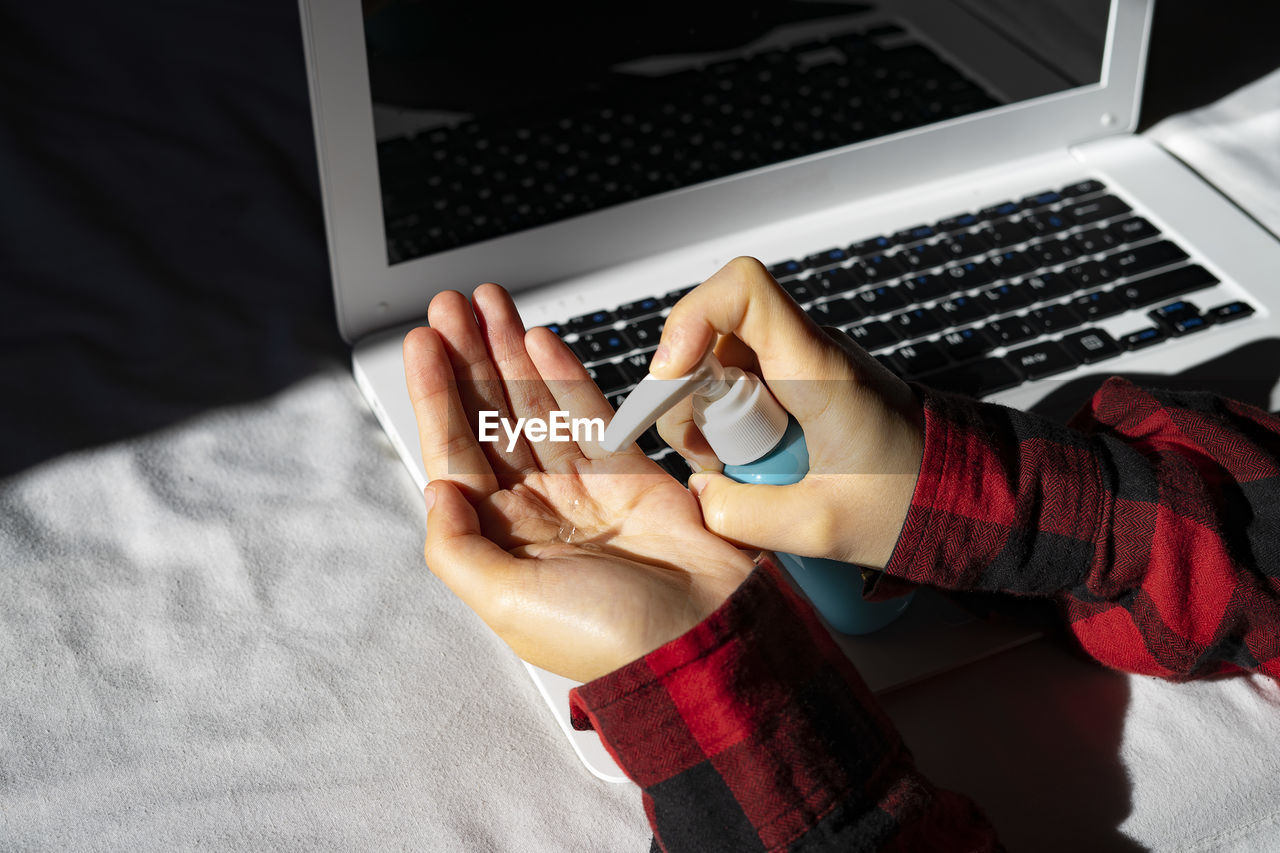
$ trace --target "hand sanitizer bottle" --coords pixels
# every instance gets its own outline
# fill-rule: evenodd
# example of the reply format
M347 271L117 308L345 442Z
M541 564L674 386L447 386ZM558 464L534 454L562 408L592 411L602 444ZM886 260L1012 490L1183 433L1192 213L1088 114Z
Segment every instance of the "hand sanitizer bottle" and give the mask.
M758 378L737 368L724 368L710 352L691 372L674 380L646 376L622 404L605 431L603 448L612 453L631 443L677 402L692 394L694 420L717 457L724 463L724 474L737 482L767 485L787 485L801 480L809 470L809 457L800 424L790 416ZM863 580L861 567L828 559L777 554L780 561L828 623L839 632L864 635L884 627L898 617L910 602L912 595L881 602L869 602L862 599Z

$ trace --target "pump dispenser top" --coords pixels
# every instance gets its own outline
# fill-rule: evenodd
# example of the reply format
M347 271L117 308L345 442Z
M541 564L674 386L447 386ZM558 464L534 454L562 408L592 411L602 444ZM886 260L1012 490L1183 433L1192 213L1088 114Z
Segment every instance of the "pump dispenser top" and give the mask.
M760 379L735 367L724 368L714 354L709 351L693 370L675 379L661 379L648 374L625 400L606 429L602 446L607 452L614 452L636 440L662 415L686 397L693 396L693 419L714 453L726 465L745 465L764 457L778 445L788 428L789 415Z

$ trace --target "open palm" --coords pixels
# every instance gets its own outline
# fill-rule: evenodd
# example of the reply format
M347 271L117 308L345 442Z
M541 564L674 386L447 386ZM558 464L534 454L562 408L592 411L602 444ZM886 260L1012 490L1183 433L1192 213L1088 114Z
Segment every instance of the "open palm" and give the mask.
M634 446L609 456L591 442L515 441L479 442L475 429L477 412L496 411L501 418L542 417L557 408L575 418L611 418L612 409L568 348L547 329L524 330L510 297L497 285L484 285L474 293L474 306L455 291L438 295L429 307L430 328L415 329L404 340L406 379L417 417L431 505L425 549L428 566L526 661L582 682L602 675L677 637L709 614L741 583L753 565L748 556L705 529L698 504L688 492Z

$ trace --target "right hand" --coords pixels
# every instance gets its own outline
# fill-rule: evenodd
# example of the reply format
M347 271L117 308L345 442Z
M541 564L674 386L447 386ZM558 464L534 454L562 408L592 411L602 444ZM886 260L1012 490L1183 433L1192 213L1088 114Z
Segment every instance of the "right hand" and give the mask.
M782 405L801 423L810 457L810 471L799 483L783 486L745 485L728 480L694 423L688 399L659 419L658 428L663 439L702 470L690 479L690 489L697 495L708 530L746 546L883 568L889 560L907 515L923 456L924 420L922 405L911 389L841 332L828 333L814 323L769 274L758 260L738 257L679 301L668 317L649 372L661 378L673 378L691 370L712 345L721 361L761 376Z

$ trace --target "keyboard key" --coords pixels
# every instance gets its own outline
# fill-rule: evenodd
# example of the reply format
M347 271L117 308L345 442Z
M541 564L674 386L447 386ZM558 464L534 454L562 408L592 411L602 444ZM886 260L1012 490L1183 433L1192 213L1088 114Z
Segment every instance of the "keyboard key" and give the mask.
M853 269L849 268L836 267L824 271L808 279L812 286L825 295L836 295L843 294L861 287L862 283Z
M1123 241L1118 239L1112 232L1113 226L1094 228L1072 235L1069 239L1077 246L1081 255L1093 255L1108 251L1120 245Z
M1066 239L1051 239L1033 245L1026 249L1025 253L1034 263L1037 268L1054 266L1078 258L1079 254L1078 250L1074 243Z
M962 260L979 255L994 247L979 231L978 233L962 233L940 242L938 246L942 254L948 259L954 261Z
M1163 306L1149 312L1149 316L1159 324L1176 335L1182 335L1190 332L1199 331L1210 326L1213 320L1202 315L1198 307L1193 303L1180 300Z
M1071 227L1074 223L1070 215L1062 211L1043 211L1025 216L1021 221L1037 235L1044 236L1058 233Z
M1060 192L1064 197L1077 197L1092 194L1104 190L1105 186L1100 182L1096 180L1087 180L1064 187Z
M1021 205L1013 201L1009 201L982 209L978 214L984 219L994 219L1011 216L1017 213L1021 210Z
M845 332L853 341L864 349L870 351L881 349L891 344L896 343L899 339L891 326L884 322L872 321L849 327Z
M972 261L946 268L941 274L944 278L949 278L952 285L952 292L957 292L973 289L991 283L994 278L991 268L984 262L975 262Z
M635 349L635 346L626 334L618 329L585 334L569 346L584 364L607 359L614 356L621 355Z
M820 325L829 326L842 326L860 319L864 315L854 300L843 298L839 298L828 301L815 303L806 310L812 319Z
M616 311L619 318L626 320L659 313L664 307L662 299L657 297L648 297L643 299L620 306Z
M994 344L989 336L979 328L970 327L964 329L947 333L940 339L939 344L951 360L961 362L984 355L994 348Z
M672 452L658 459L658 464L670 475L683 485L687 485L688 480L692 472L684 458L677 453Z
M1130 206L1115 196L1103 195L1082 203L1069 206L1063 209L1069 220L1079 224L1089 224L1104 219L1114 218L1131 212Z
M967 213L941 220L935 224L936 231L945 232L968 228L978 224L979 217L971 213Z
M1243 318L1253 314L1255 309L1245 302L1237 301L1210 308L1207 313L1216 322L1220 323Z
M1056 203L1062 200L1063 196L1059 193L1054 191L1046 191L1026 197L1021 201L1021 210L1030 210Z
M1002 358L986 358L960 365L948 367L930 374L920 380L925 384L938 389L978 397L1016 386L1022 382L1022 376Z
M913 378L919 375L944 366L948 363L948 358L942 349L934 343L925 341L899 347L889 356L895 372L904 378Z
M987 304L987 315L994 315L1006 313L1023 308L1032 303L1033 299L1032 293L1019 284L1006 283L981 291L979 295Z
M652 355L652 350L631 354L618 363L624 374L632 383L637 383L648 375L648 365Z
M1001 253L997 253L985 261L988 265L997 279L1009 278L1022 273L1034 270L1036 266L1032 258L1022 251L1008 250Z
M547 328L559 337L563 337L569 333L564 323L548 323L544 325Z
M902 230L898 232L891 237L892 242L901 245L905 245L925 240L936 236L936 232L933 226L929 225L921 225L911 228Z
M570 319L565 325L566 331L575 332L581 334L612 325L618 319L614 312L606 310L599 310Z
M1029 313L1027 318L1030 323L1044 333L1055 333L1078 325L1082 322L1080 318L1068 304L1053 304L1034 309Z
M1021 371L1027 379L1035 379L1074 368L1079 362L1056 342L1049 341L1030 345L1010 352L1006 359L1012 366Z
M893 248L895 244L886 236L879 236L850 245L847 250L850 256L857 257L864 257L881 254Z
M1108 258L1101 261L1087 261L1064 270L1065 274L1073 281L1079 289L1087 289L1099 286L1114 280L1119 276Z
M1109 256L1105 260L1113 266L1119 276L1130 276L1183 260L1187 257L1186 253L1172 242L1165 240L1125 251Z
M906 340L922 337L933 333L951 324L945 323L939 314L929 309L921 307L912 309L892 316L886 321L891 324L901 339Z
M665 323L665 318L657 315L629 324L626 331L639 349L653 349L658 345L662 329Z
M958 326L985 319L989 316L989 307L985 300L975 296L966 296L962 295L940 303L935 308L942 314L948 326Z
M1064 336L1061 341L1064 348L1083 364L1091 364L1118 355L1122 351L1120 346L1105 329L1091 328Z
M804 264L797 260L788 260L767 267L768 271L776 280L781 281L788 278L796 276L803 272L806 268Z
M815 286L811 279L791 279L781 285L797 303L803 305L813 301L820 295L820 289Z
M1114 293L1107 291L1099 291L1076 298L1071 304L1073 308L1080 317L1087 321L1103 319L1123 312L1127 308Z
M915 302L924 302L950 295L955 292L957 288L952 282L951 277L941 273L914 276L905 280L899 287L906 290L909 300Z
M1005 220L995 223L977 233L994 248L1001 249L1030 240L1035 236L1035 232L1027 225L1021 221L1009 220Z
M661 438L656 428L650 428L640 435L636 442L645 455L652 455L665 450L668 446Z
M1156 303L1196 290L1217 284L1218 280L1201 266L1193 265L1176 269L1130 282L1115 290L1130 308L1135 308Z
M936 245L922 243L895 254L894 257L905 272L918 272L940 266L949 261L949 257L944 253L943 249Z
M870 284L877 284L900 276L904 272L892 256L879 254L862 258L857 262L853 266L864 282Z
M587 368L587 372L599 389L606 395L626 387L631 383L616 364L608 363L603 363Z
M995 340L1000 345L1007 346L1021 342L1037 336L1038 332L1023 316L1013 316L1007 318L989 321L984 328Z
M1024 279L1021 283L1031 297L1031 302L1041 302L1061 297L1073 292L1076 288L1075 284L1065 275L1057 273L1045 273Z
M1103 229L1107 235L1118 243L1134 243L1159 234L1158 230L1144 218L1135 216L1110 224Z
M1202 315L1192 315L1184 316L1172 321L1171 328L1175 335L1182 335L1208 328L1213 323L1212 318Z
M806 257L803 262L806 268L819 269L837 265L848 259L849 255L845 249L841 248L833 248Z
M1137 350L1165 340L1168 336L1162 328L1152 326L1122 336L1120 343L1128 350Z
M887 313L903 306L907 303L897 288L886 285L881 286L858 292L853 297L858 303L859 307L868 316Z

